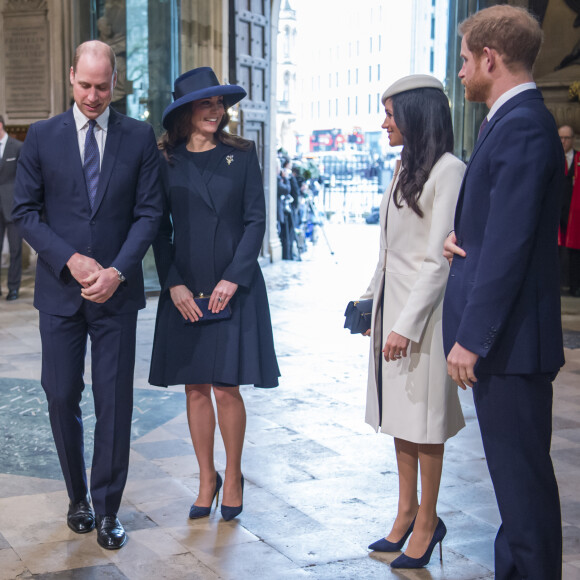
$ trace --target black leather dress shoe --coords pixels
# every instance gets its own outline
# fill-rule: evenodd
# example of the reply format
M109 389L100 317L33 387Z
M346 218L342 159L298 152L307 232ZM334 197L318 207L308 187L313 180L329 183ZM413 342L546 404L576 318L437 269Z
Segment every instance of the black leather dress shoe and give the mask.
M12 301L18 299L19 294L18 290L9 290L8 295L7 293L6 300L8 301Z
M97 541L100 546L106 549L113 550L123 547L127 541L127 535L122 525L116 516L102 516L96 515L97 537Z
M95 526L95 518L93 510L88 499L87 498L75 503L71 501L69 504L69 509L67 515L67 523L70 529L79 534L87 533L93 530Z

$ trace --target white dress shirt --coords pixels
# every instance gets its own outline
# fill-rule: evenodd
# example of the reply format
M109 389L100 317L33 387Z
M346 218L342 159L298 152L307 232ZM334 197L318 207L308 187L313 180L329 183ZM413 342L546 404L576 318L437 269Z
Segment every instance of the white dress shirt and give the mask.
M566 159L566 163L567 171L569 172L571 168L573 169L574 150L570 149L565 155Z
M99 151L100 163L100 167L102 167L102 163L108 128L109 115L110 113L108 106L105 111L96 119L96 124L94 132ZM81 158L82 162L84 166L84 158L85 142L90 120L83 114L75 103L73 107L73 111L76 127Z
M509 100L524 91L532 89L536 89L536 84L533 82L527 82L516 86L502 94L495 102L490 109L486 117L490 121L499 108Z
M8 139L8 135L6 132L3 137L0 140L0 159L2 159L4 152L5 147Z

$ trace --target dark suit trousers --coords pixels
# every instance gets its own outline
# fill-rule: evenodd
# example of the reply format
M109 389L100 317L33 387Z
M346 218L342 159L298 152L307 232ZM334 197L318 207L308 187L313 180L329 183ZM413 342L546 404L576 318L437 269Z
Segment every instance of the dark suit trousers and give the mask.
M550 454L552 423L552 375L479 375L473 394L486 457L502 521L495 542L495 580L557 580L561 578L562 558L562 534L559 495Z
M87 490L82 413L80 406L84 384L83 376L84 372L87 337L91 339L92 386L96 419L90 489L95 513L102 515L112 515L118 512L128 472L133 395L133 379L135 355L135 339L137 312L115 315L103 315L101 306L86 301L74 316L64 317L40 313L40 331L42 343L42 385L46 393L52 430L69 497L75 502L86 496Z
M22 239L14 223L10 221L5 217L2 209L0 207L0 256L2 250L5 231L7 235L10 257L10 261L7 279L7 285L9 290L19 290L20 286L22 269Z

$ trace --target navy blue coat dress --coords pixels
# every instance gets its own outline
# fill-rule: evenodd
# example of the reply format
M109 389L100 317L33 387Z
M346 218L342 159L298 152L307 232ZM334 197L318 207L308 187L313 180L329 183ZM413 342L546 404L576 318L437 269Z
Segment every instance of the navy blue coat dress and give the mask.
M266 289L258 258L265 232L265 201L262 178L255 147L246 152L219 142L201 173L185 145L177 146L170 162L162 161L161 175L165 194L165 211L158 237L153 246L161 288L157 316L149 382L158 386L181 384L251 384L257 387L273 387L278 385L279 370L276 358ZM221 279L238 284L238 289L230 301L233 316L227 320L187 323L171 300L169 287L185 284L196 297L201 293L209 296Z

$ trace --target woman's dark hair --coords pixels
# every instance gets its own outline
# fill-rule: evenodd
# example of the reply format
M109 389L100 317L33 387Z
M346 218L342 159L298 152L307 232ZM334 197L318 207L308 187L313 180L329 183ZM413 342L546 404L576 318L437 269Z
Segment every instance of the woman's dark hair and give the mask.
M418 202L424 186L433 167L443 154L452 151L454 142L451 116L448 98L441 90L433 88L421 88L400 93L392 96L393 114L397 126L403 137L404 146L401 156L402 165L394 198L395 205L399 208L404 203L422 218L423 214Z
M170 161L174 150L177 146L188 141L193 130L192 121L194 106L192 102L189 106L184 105L178 108L172 113L168 123L169 129L162 135L158 141L158 148L163 151L165 158ZM229 124L230 117L226 109L226 111L216 131L216 136L217 140L225 144L244 151L250 150L254 144L251 141L225 131L225 127Z

